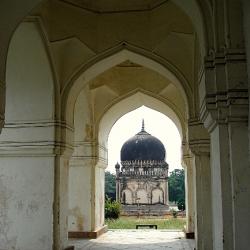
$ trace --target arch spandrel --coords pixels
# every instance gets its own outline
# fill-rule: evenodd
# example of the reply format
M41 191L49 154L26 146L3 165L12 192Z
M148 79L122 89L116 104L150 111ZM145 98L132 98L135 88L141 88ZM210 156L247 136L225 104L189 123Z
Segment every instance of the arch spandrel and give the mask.
M104 59L98 61L83 72L82 72L74 82L72 82L71 87L65 89L63 95L64 103L63 101L64 106L63 109L64 113L63 115L68 124L73 124L73 111L76 99L82 88L92 80L99 75L109 69L127 60L143 66L156 72L170 80L178 88L185 103L187 110L192 104L192 93L187 82L183 76L174 66L169 64L165 65L161 62L158 62L148 57L148 55L142 55L131 51L127 49L121 49L125 46L120 46L122 47L114 48L110 56L105 56ZM171 70L168 68L171 67ZM171 72L174 71L174 73Z

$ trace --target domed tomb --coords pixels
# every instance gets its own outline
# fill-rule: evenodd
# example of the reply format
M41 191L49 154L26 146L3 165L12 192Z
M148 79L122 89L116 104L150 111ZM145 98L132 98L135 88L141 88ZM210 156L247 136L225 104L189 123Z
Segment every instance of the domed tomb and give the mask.
M123 204L122 209L124 214L130 215L134 215L138 213L138 205L141 204L140 213L151 211L149 214L154 215L161 214L168 211L168 165L165 159L166 155L166 151L164 146L160 140L145 131L144 121L142 121L142 127L140 132L126 141L121 148L121 167L119 163L115 164L116 174L116 199Z
M143 122L141 131L134 136L132 137L124 143L121 149L121 161L128 161L143 160L147 160L164 161L165 159L165 154L166 154L164 146L160 140L145 131L144 126L144 122Z

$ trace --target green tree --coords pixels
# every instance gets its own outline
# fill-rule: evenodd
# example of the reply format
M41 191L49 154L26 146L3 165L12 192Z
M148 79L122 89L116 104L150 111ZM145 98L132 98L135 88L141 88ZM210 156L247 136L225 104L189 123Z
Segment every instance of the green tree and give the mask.
M108 219L115 219L119 218L121 208L121 204L120 203L116 201L112 201L111 198L107 197L106 196L105 205L105 218Z
M108 197L112 199L110 200L115 200L116 198L116 176L110 172L109 171L105 171L105 197Z
M170 174L168 181L169 189L169 200L178 204L178 208L181 209L185 209L185 174L183 169L174 169Z

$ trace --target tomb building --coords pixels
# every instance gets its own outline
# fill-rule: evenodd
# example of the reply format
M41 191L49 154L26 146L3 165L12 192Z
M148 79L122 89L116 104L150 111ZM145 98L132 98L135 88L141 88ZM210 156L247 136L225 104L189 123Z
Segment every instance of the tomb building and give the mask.
M120 155L121 157L121 164L117 163L115 167L116 169L116 199L121 202L123 213L129 215L138 214L139 210L143 214L152 214L159 215L167 212L168 208L168 165L165 159L166 155L165 147L159 139L146 132L144 126L144 121L142 121L142 127L140 132L126 141L122 146Z

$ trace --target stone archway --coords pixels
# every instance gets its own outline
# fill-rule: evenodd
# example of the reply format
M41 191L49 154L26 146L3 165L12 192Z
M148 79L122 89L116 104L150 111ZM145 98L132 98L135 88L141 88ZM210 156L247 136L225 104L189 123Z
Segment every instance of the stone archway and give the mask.
M92 231L101 230L104 222L103 214L104 204L104 170L107 165L107 141L110 130L116 120L124 114L142 105L148 106L170 117L174 121L183 139L186 136L187 122L185 122L185 114L188 109L187 104L182 111L170 101L147 91L142 88L136 89L105 104L102 111L99 116L95 115L95 119L91 118L91 112L87 109L90 104L89 95L90 91L92 91L87 83L87 79L91 83L95 77L97 77L110 67L112 68L116 65L129 59L143 64L145 58L144 64L153 68L156 67L161 74L169 75L173 81L178 81L172 74L157 63L140 55L136 55L134 52L123 50L112 56L103 60L92 67L89 72L84 75L84 81L81 82L82 90L78 96L76 102L71 100L70 102L74 103L75 111L67 117L74 116L75 132L75 149L70 164L70 168L69 172L73 179L69 181L69 186L70 191L69 195L70 205L70 213L72 218L72 214L76 207L81 207L81 217L90 219L91 223L87 222L88 227L87 230ZM70 219L69 225L75 225L70 230L72 235L80 228L84 228L84 226L76 228L76 221L78 221L79 213L75 213L75 219ZM78 204L78 202L83 203L80 199L72 201L71 197L78 197L89 201L83 205ZM70 186L78 185L83 187L77 191ZM82 190L91 190L85 197ZM87 187L81 184L82 181L89 186ZM75 88L80 88L80 81ZM179 82L179 88L182 88ZM78 78L83 80L83 77Z
M115 118L108 118L106 124L105 124L104 120L101 114L99 119L95 119L94 124L92 128L92 135L95 140L94 143L96 143L94 147L89 144L89 150L94 149L94 154L92 150L92 152L95 166L96 170L92 174L92 178L96 179L91 183L98 183L100 178L104 177L104 169L106 165L107 153L107 144L105 139L108 135L108 131L107 127L112 127L112 119L114 124ZM209 140L207 140L207 133L204 129L199 121L194 120L188 124L192 128L189 132L189 139L193 146L201 150L205 145L209 147ZM192 170L191 172L191 166L185 169L191 173L188 178L189 182L194 184L188 186L190 190L194 189L195 190L190 192L189 197L194 197L196 189L201 187L196 187L196 179L193 180L195 172ZM199 199L196 199L196 206L189 206L188 214L190 212L189 218L192 218L192 220L188 220L188 224L194 224L195 219L194 218L194 210L199 202L201 205L200 196ZM104 108L103 113L108 113L109 108L117 104L121 103L122 98L120 97L111 102ZM92 186L92 190L98 190L99 195L103 193L103 182L99 182L102 184L97 187ZM179 127L186 126L187 128L188 123L181 117L186 117L185 116L180 116L179 120L185 122L179 122L177 126ZM189 150L186 141L188 139L183 139L184 151L184 155L187 155ZM210 224L207 226L208 230L208 237L203 241L210 242L205 244L211 244ZM209 218L211 210L208 208L211 204L208 199L205 200L203 196L204 205L202 206L206 206L206 200L210 205L206 208L209 212L207 216L207 220L211 219ZM179 113L177 108L175 111L170 114L173 117L178 117ZM101 124L106 126L105 133L103 134L99 134L101 130ZM102 208L102 204L101 206L95 207L94 210L99 208L99 212L96 213L101 215ZM143 92L144 96L146 91L138 89L135 93L142 94L139 92ZM207 188L207 194L210 198L210 188ZM188 228L188 230L194 230L194 225ZM194 202L194 198L192 198L187 200L190 202ZM205 230L205 224L202 229L200 227L199 231ZM96 200L94 205L98 204L98 200ZM100 217L97 220L103 222ZM195 228L198 229L198 223ZM94 78L93 74L90 79ZM131 106L131 103L129 103L128 107ZM126 61L126 57L122 59ZM155 98L161 99L159 96ZM121 106L118 110L122 110ZM206 178L204 174L202 178ZM210 180L208 176L207 180ZM201 226L200 223L199 221L199 226ZM182 126L179 125L182 123ZM186 106L184 110L187 108ZM173 113L177 113L177 115ZM84 128L81 130L82 132ZM202 185L201 183L198 185ZM132 104L137 105L139 104ZM100 141L97 140L101 139ZM209 158L208 163L209 165ZM200 179L200 173L199 176Z
M66 240L65 233L67 229L65 226L65 219L67 216L67 195L65 195L67 191L68 161L70 157L70 152L68 152L66 156L62 156L62 153L66 146L69 150L73 140L73 129L68 122L66 126L61 126L60 129L65 137L61 140L67 143L61 147L60 156L55 159L55 165L57 165L55 173L55 184L56 190L54 190L55 194L56 205L54 206L55 210L60 214L58 223L54 224L55 235L59 232L60 236L55 236L58 243L64 245ZM90 141L96 136L94 133L97 129L88 125L84 119L85 130L87 139L91 142L86 144L91 152L90 163L97 167L98 171L90 173L96 178L95 180L91 179L89 192L95 194L96 189L94 188L95 182L103 179L102 170L106 165L99 161L99 156L104 152L103 158L105 161L105 147L98 147L98 151L93 151L96 147L96 142ZM138 63L146 62L145 65L154 69L164 76L168 76L172 81L177 82L180 90L182 89L181 84L174 75L160 64L142 55L137 56L136 53L129 51L122 51L117 57L121 62L127 58L134 60ZM103 199L102 200L102 204L92 200L90 206L95 206L95 214L91 214L92 222L89 224L90 230L96 229L96 225L101 225L103 220L102 214L97 211L102 211ZM185 115L181 115L177 108L172 105L172 109L176 110L173 112L169 108L167 112L175 119L179 128L185 127L184 119L185 121ZM81 220L75 221L82 229ZM53 128L57 126L57 123L52 123ZM100 185L99 192L102 192L102 185ZM108 62L103 60L102 65L104 65ZM189 99L182 95L186 102ZM185 113L189 109L187 104L186 107ZM79 216L79 210L75 211ZM82 88L84 85L84 80L81 86ZM65 129L68 133L63 133ZM88 118L92 117L89 113ZM77 152L74 156L78 157ZM142 90L138 89L139 91L146 92ZM183 88L182 94L185 92ZM87 208L83 209L87 212ZM74 103L74 100L69 101ZM154 104L157 108L157 103ZM188 93L190 90L186 89ZM165 99L163 98L157 97L160 99ZM168 106L171 106L170 102ZM37 115L39 112L35 112ZM178 115L174 114L178 112ZM180 122L177 122L179 118ZM55 132L56 135L59 132ZM72 163L76 165L78 164Z
M245 54L242 24L242 14L241 1L229 1L225 6L219 1L214 1L213 5L208 1L194 1L188 6L182 0L174 2L183 9L191 18L202 41L198 50L201 55L201 61L197 60L198 67L194 71L194 99L189 100L189 109L193 111L189 124L188 142L196 158L195 163L200 187L206 194L207 179L202 179L206 174L201 167L205 165L207 170L211 166L212 180L212 199L213 211L213 249L224 249L243 248L249 244L249 239L244 233L249 231L249 205L248 201L249 193L249 156L248 123L248 102L249 96L247 83ZM13 86L6 77L10 69L7 60L9 42L17 25L27 13L41 1L6 1L1 3L0 25L5 25L0 31L3 38L0 47L1 56L0 61L0 127L2 128L4 119L15 115L7 104L5 113L5 92L9 93L20 115L13 123L7 123L1 134L1 167L8 176L3 183L6 191L2 197L8 197L20 191L20 196L29 194L29 181L38 176L43 177L48 173L50 182L47 186L49 190L43 193L51 205L49 212L50 216L49 221L53 221L54 229L51 223L43 221L43 227L36 227L37 236L42 229L41 235L45 235L42 240L37 237L29 237L29 243L19 239L20 234L11 227L4 226L4 230L11 230L2 236L8 248L38 248L41 244L41 249L50 248L53 243L55 249L66 244L65 227L66 210L64 204L67 200L65 180L73 139L73 108L79 89L75 88L69 95L69 91L76 80L78 73L71 72L71 81L72 85L61 89L63 94L56 93L62 114L54 114L54 99L50 98L54 89L52 76L46 54L37 33L34 31L34 43L26 42L31 45L31 50L38 46L32 55L40 55L36 58L27 57L19 51L23 61L20 63L18 55L13 61L16 68L11 77L15 78L17 71L25 65L27 69L18 80L24 86L14 86L24 91L12 91ZM94 65L104 58L108 58L115 53L123 49L132 51L151 59L149 64L154 61L167 69L166 61L161 58L162 52L155 56L148 48L140 50L130 44L120 40L120 45L97 55L76 70L80 75L84 76L83 71L91 74L89 64ZM4 222L8 223L16 219L16 213L25 227L27 221L25 217L15 212L17 207L22 207L21 203L15 204L8 198L2 211L6 212ZM203 226L210 225L211 221L207 214L206 203L199 194L196 199L203 208L196 213L202 217L198 221L203 221ZM86 133L90 139L92 134L96 140L98 133L98 122L93 124L86 124ZM39 74L33 79L31 69L48 69L49 74ZM23 189L11 184L13 178L25 177L19 182L25 184ZM95 160L100 155L96 145L89 144ZM35 104L38 99L45 101L46 105L39 105L29 106L27 100ZM200 118L209 130L209 134L201 132L202 126ZM197 244L199 248L205 249L206 245L200 237ZM211 137L211 164L208 162L210 150L208 137ZM31 207L37 202L39 203L39 198L33 197ZM79 78L81 88L85 79ZM105 65L111 63L107 68L112 66L112 62L105 61ZM184 92L190 97L189 92L186 88ZM198 232L204 232L202 228L197 228ZM28 117L33 121L21 120ZM250 15L244 9L246 18ZM34 63L29 66L30 58ZM61 157L67 150L67 156ZM179 80L184 80L180 73ZM11 8L15 5L17 12ZM245 36L249 33L246 27ZM26 44L19 42L20 47ZM53 217L51 210L52 206L54 210ZM39 210L41 218L44 214ZM171 71L176 73L174 66ZM39 90L32 88L37 85ZM13 40L20 30L13 36ZM40 169L47 168L47 172ZM105 157L105 148L102 149ZM24 176L19 172L28 174ZM33 225L31 221L27 226ZM29 32L26 37L31 37ZM27 171L26 167L33 170Z
M132 46L126 43L124 43L108 51L109 53L100 56L99 61L86 69L84 68L77 72L64 90L63 100L64 102L64 106L63 115L68 124L73 124L73 114L74 104L77 97L82 88L90 81L107 70L127 60L152 70L167 78L174 83L180 92L183 99L186 105L187 112L190 105L192 110L192 103L190 99L192 98L192 93L189 85L185 78L179 70L172 64L166 61L164 62L158 62L153 53L149 53L136 47L137 46Z

